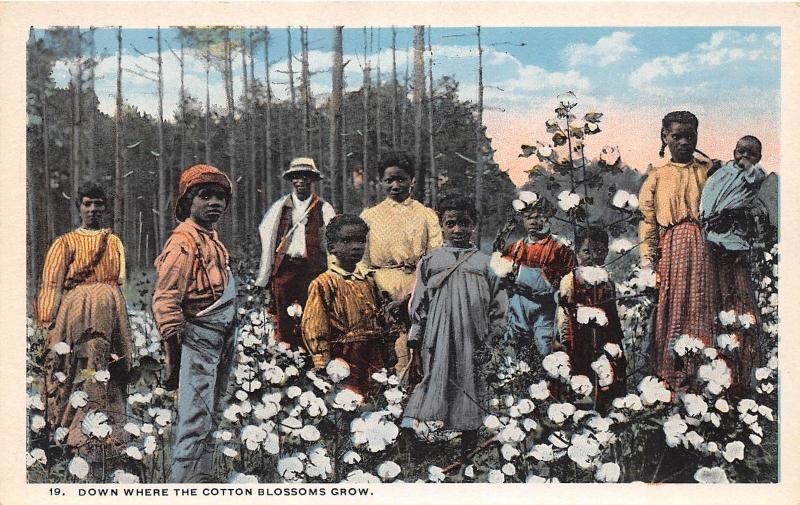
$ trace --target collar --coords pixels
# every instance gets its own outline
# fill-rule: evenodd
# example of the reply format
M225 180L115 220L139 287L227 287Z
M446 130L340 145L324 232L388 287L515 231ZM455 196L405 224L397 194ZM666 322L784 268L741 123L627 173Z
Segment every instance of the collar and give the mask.
M189 226L189 228L196 231L199 235L203 235L208 236L216 240L217 238L217 234L216 230L209 230L203 227L196 223L189 217L183 221L183 224Z
M389 205L393 207L411 207L416 201L410 196L402 202L398 202L390 197L386 197L385 201Z
M367 275L369 274L369 269L363 261L358 262L353 272L349 272L343 269L338 263L337 259L332 255L328 255L328 270L340 276L346 280L365 280Z
M524 243L527 245L536 244L542 244L550 240L552 240L552 235L548 234L543 238L535 241L533 240L528 236L527 235L524 239Z
M93 236L94 235L99 235L105 232L110 232L111 230L109 228L91 229L80 226L76 231L81 234Z
M313 200L314 195L312 192L306 200L300 200L296 193L292 192L290 200L295 208L307 208L311 204Z

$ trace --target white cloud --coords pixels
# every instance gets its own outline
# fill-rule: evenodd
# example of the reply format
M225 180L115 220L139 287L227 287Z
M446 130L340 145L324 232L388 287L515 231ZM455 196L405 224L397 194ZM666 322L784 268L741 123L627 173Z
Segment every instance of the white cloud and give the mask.
M642 64L629 75L629 84L640 92L655 95L664 95L671 92L698 92L708 88L702 81L711 72L719 72L720 68L731 64L744 66L759 62L778 62L780 51L780 37L774 33L760 35L755 33L745 34L732 30L721 30L713 33L707 42L700 43L692 50L673 56L660 56ZM701 79L701 82L688 82L690 77Z
M608 65L616 62L620 60L624 57L638 52L638 49L630 42L634 34L627 32L616 31L609 35L602 37L593 45L581 43L568 45L564 50L570 66L576 66L584 64L595 65Z

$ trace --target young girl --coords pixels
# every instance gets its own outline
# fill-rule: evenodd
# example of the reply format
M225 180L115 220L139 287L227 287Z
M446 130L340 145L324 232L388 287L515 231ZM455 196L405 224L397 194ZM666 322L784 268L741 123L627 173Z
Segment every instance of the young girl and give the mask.
M669 112L663 119L661 133L662 147L660 155L668 148L672 157L667 164L649 171L640 191L640 209L644 218L640 224L641 262L643 267L654 266L659 280L653 348L650 358L654 373L668 382L672 390L685 389L687 377L692 374L677 361L670 345L673 340L683 335L690 335L710 346L715 316L716 298L712 260L699 223L699 202L711 164L694 158L697 142L698 119L691 113L685 111Z
M759 164L761 157L761 143L758 138L749 135L741 138L735 146L733 160L709 177L703 191L700 203L700 213L717 271L716 287L719 294L719 311L733 311L738 315L750 314L755 322L748 328L742 328L737 331L740 341L731 369L734 375L733 382L736 387L746 387L753 369L762 361L762 351L759 344L758 317L750 273L749 254L753 244L759 241L756 225L756 201L759 189L766 176ZM729 333L730 329L718 326L716 334Z
M554 323L556 308L555 295L562 277L575 267L575 255L563 239L549 233L548 221L555 213L555 207L550 201L531 193L534 197L532 201L518 211L523 216L527 237L519 240L508 247L503 254L503 263L511 262L517 269L509 298L508 317L506 337L522 351L523 356L534 351L538 353L539 360L551 352L555 334ZM501 277L508 273L508 269L499 267L494 270Z
M492 342L503 334L506 304L506 296L489 267L490 257L476 248L471 242L477 215L474 204L465 197L453 195L443 198L438 209L445 242L443 247L425 256L419 263L410 308L412 324L408 339L409 348L417 350L412 367L421 368L422 381L414 389L404 414L408 418L424 421L443 421L445 429L463 431L462 452L465 456L477 443L477 430L481 425L485 410L486 383L481 368Z
M615 286L602 266L608 253L609 235L601 228L591 227L580 230L576 238L576 254L579 266L561 279L559 294L558 326L561 342L569 356L573 375L583 375L592 379L593 389L592 394L596 409L607 407L612 399L625 394L626 362L622 347L622 331L615 299ZM600 360L600 365L591 366ZM604 355L607 361L601 360Z

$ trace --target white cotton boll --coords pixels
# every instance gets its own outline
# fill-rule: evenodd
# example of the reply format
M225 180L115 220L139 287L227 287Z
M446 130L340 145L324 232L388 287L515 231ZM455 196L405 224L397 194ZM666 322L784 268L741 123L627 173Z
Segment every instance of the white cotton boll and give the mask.
M599 285L608 281L609 275L607 270L598 266L581 266L583 267L578 267L577 272L578 277L591 285Z
M506 278L513 270L514 265L512 261L502 256L501 252L494 252L491 256L489 266L497 278Z
M55 431L53 436L55 444L61 444L66 438L69 432L69 429L65 427L58 427Z
M688 429L688 426L684 419L678 414L674 414L665 421L663 428L666 438L666 444L670 447L675 447L679 445L684 435Z
M273 455L277 455L280 451L280 441L278 435L274 433L270 432L267 436L262 443L262 446L267 453Z
M379 483L381 482L379 478L367 472L363 472L363 470L358 469L350 472L347 476L343 482L358 484ZM425 481L423 481L417 481L421 483Z
M696 417L700 417L708 411L708 407L702 396L688 393L682 396L682 400L689 416Z
M498 435L498 440L502 443L516 443L520 442L525 439L525 434L523 430L514 422L509 423Z
M755 378L760 381L765 380L771 377L772 373L771 369L767 367L760 367L762 368L757 368L754 373L755 373Z
M494 415L489 415L484 418L483 425L490 431L496 431L502 427L502 424L498 418Z
M609 483L618 482L621 474L621 470L618 464L613 462L604 463L600 466L595 474L595 479L600 482L604 482Z
M712 360L716 359L718 355L718 353L716 349L709 347L704 349L703 350L703 355Z
M141 430L139 425L131 422L128 423L123 426L124 431L125 431L129 433L135 437L137 437L141 436Z
M315 426L311 425L305 425L300 431L300 438L308 442L312 442L316 441L320 439L321 435L319 431Z
M774 421L772 408L762 405L758 407L758 412L764 417L770 421Z
M135 460L141 461L143 457L143 455L139 448L134 446L130 446L125 449L125 454L129 457Z
M361 456L357 453L353 451L347 451L342 457L342 461L347 464L353 465L359 463L361 460Z
M568 190L565 190L558 194L558 205L563 211L567 212L573 209L579 205L581 201L581 196Z
M593 387L591 382L589 378L583 375L577 375L570 378L570 385L573 391L577 394L581 396L585 397L591 394Z
M388 378L386 369L381 369L381 370L372 374L371 377L372 379L380 384L384 384L388 382Z
M471 479L474 478L475 474L474 469L474 465L470 464L465 468L464 472L464 476Z
M73 392L70 396L68 401L73 408L77 409L86 406L88 401L88 394L84 391L78 390Z
M557 449L566 449L569 445L569 438L564 431L554 431L548 438L548 440L553 447Z
M148 434L153 433L154 429L153 425L149 423L146 423L142 424L141 429L142 433L144 433Z
M756 323L755 317L751 313L738 314L738 322L743 328L748 329Z
M544 444L537 444L529 451L528 455L538 460L543 462L547 462L552 461L555 457L552 445Z
M61 383L65 382L67 377L65 376L67 375L62 372L57 372L54 374L54 378L60 383Z
M259 483L258 479L255 475L251 475L239 473L234 473L230 480L230 484L257 484Z
M35 448L26 454L26 466L30 467L37 463L39 463L43 465L47 463L47 459L46 454L43 449L39 448Z
M614 195L612 199L612 206L619 208L623 208L627 207L629 199L631 195L630 193L624 190L618 190Z
M529 432L536 429L538 426L537 422L532 419L526 417L523 421L522 425L524 430Z
M696 450L702 451L704 447L704 438L695 431L688 431L683 438L683 445L687 448L691 447Z
M144 445L144 454L150 455L154 453L157 448L157 444L155 436L150 435L145 438Z
M736 323L736 314L734 310L730 310L728 311L721 311L718 316L721 324L724 326L730 326Z
M723 349L728 351L732 351L740 347L740 340L738 336L734 334L719 334L716 339L717 346Z
M529 205L533 204L537 202L539 198L537 194L531 191L520 191L518 194L518 199L522 201L525 205Z
M336 358L328 363L326 367L326 372L331 380L335 383L340 382L350 376L350 367L347 362L340 358Z
M107 424L108 418L103 412L89 412L84 418L81 423L81 429L84 434L88 436L93 436L101 439L106 437L111 434L112 428Z
M542 364L543 367L550 377L557 378L569 379L571 372L569 357L564 351L558 351L557 352L549 354L543 359Z
M442 470L442 468L434 465L428 466L428 480L432 482L443 482L445 479L445 475Z
M568 418L574 414L576 409L575 406L569 403L553 403L548 408L548 418L554 423L558 425L563 424Z
M608 325L608 321L606 313L601 308L579 305L577 306L576 317L578 323L586 325L591 324L595 324L601 327Z
M316 448L308 456L309 461L306 466L305 471L306 475L312 478L321 478L325 480L332 471L332 467L330 459L327 455L325 448Z
M106 383L110 378L110 372L107 370L99 370L94 373L93 377L95 381L102 383Z
M614 253L621 254L630 250L633 249L634 245L631 241L625 238L617 238L612 241L609 245L609 250Z
M572 436L570 441L570 445L567 450L567 456L582 469L588 469L593 467L595 459L600 454L600 448L599 441L585 433L579 433Z
M89 465L87 461L79 456L75 456L68 465L68 472L75 477L80 480L82 480L86 478L89 472Z
M515 199L513 200L512 201L512 206L515 211L519 212L523 211L526 207L525 203L519 199Z
M59 355L64 355L69 353L70 351L70 347L67 343L62 341L55 344L51 347L52 351Z
M345 411L353 411L363 402L363 396L355 392L348 389L344 389L336 394L334 400L333 407Z
M749 438L751 442L755 445L760 445L762 441L762 437L759 436L754 434L750 434L748 438Z
M614 374L610 362L606 356L603 355L595 361L591 363L591 367L598 377L598 387L605 387L611 385L614 380Z
M258 390L262 387L262 383L259 379L254 379L250 381L245 381L240 385L244 393L243 398L236 397L241 401L245 401L248 397L247 392L254 392Z
M642 404L646 406L652 405L657 402L669 403L671 399L671 393L664 382L653 376L646 376L640 383L638 387Z
M528 389L529 395L535 400L541 401L547 399L550 395L549 386L547 382L543 380L541 380L538 382L530 385Z
M511 445L509 444L504 444L501 448L501 454L505 460L510 461L517 456L520 455L520 451Z
M122 484L136 484L140 483L140 479L137 475L126 472L124 470L118 469L113 472L112 477L112 482Z
M294 398L301 396L302 392L302 389L296 386L290 386L286 391L287 398L293 399Z
M516 466L511 463L507 463L502 466L501 470L503 474L509 476L513 476L516 472Z
M396 404L402 401L403 397L404 397L403 393L400 389L396 388L392 388L385 391L384 396L390 404Z
M385 461L379 465L376 471L379 477L384 481L393 479L399 475L401 471L401 467L393 461Z
M299 303L295 302L288 306L286 310L289 316L293 318L299 318L302 316L303 310L302 306Z
M223 413L223 417L229 421L233 422L237 422L239 417L242 413L240 405L233 404L227 407Z
M729 481L723 468L717 467L701 467L695 472L694 477L697 482L705 484L713 484L728 483Z
M726 413L730 411L730 406L727 401L723 398L720 398L715 401L714 407L719 411L723 413Z
M271 418L277 414L280 410L280 406L276 403L271 402L267 402L262 404L257 404L253 411L253 415L258 419L262 420L266 420ZM224 416L228 419L231 420L228 416ZM235 418L233 420L235 423ZM225 412L227 413L227 409Z
M628 199L628 200L627 204L630 209L637 209L639 205L639 200L637 195L633 194L632 193Z
M277 472L285 481L294 481L304 470L304 465L300 458L295 455L279 459L277 466Z
M736 460L744 460L744 451L745 447L743 442L737 440L727 444L723 453L723 457L730 463Z
M604 351L612 358L619 358L622 354L622 349L618 344L609 342L604 345Z
M494 469L489 471L487 478L487 482L495 484L503 483L505 480L505 476L501 470Z
M511 407L513 404L514 406L515 401L514 397L511 395L506 395L503 400L506 407Z
M246 400L248 397L248 393L245 391L241 390L237 390L235 394L235 398L240 401Z
M705 347L702 341L697 338L684 334L672 340L672 350L679 356L683 356L702 351Z
M609 419L602 417L599 415L594 415L586 425L593 430L596 434L609 431L611 427L612 423Z
M526 415L530 413L535 409L535 405L531 400L523 398L519 400L518 404L516 405L520 414L522 415Z

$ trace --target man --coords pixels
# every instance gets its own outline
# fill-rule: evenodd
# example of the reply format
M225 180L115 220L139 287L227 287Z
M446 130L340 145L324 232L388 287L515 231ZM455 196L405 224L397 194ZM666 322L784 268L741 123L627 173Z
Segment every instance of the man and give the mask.
M301 312L295 310L295 305L306 306L308 287L312 280L327 269L327 258L324 238L325 226L336 214L333 207L312 192L312 183L321 180L323 176L317 168L313 159L302 157L293 159L282 177L290 181L294 189L293 193L283 196L269 208L259 227L262 249L261 260L255 286L265 287L265 306L269 307L277 325L273 338L279 342L285 342L294 348L302 346L300 323Z
M227 249L220 241L214 226L230 202L232 186L227 176L214 167L206 165L196 165L181 173L175 215L180 223L169 238L155 264L157 275L152 306L156 323L165 345L166 375L164 386L168 389L178 388L178 413L172 452L172 466L168 482L212 482L214 444L211 436L216 429L225 406L223 400L235 355L235 336L236 293L235 280L230 269Z

